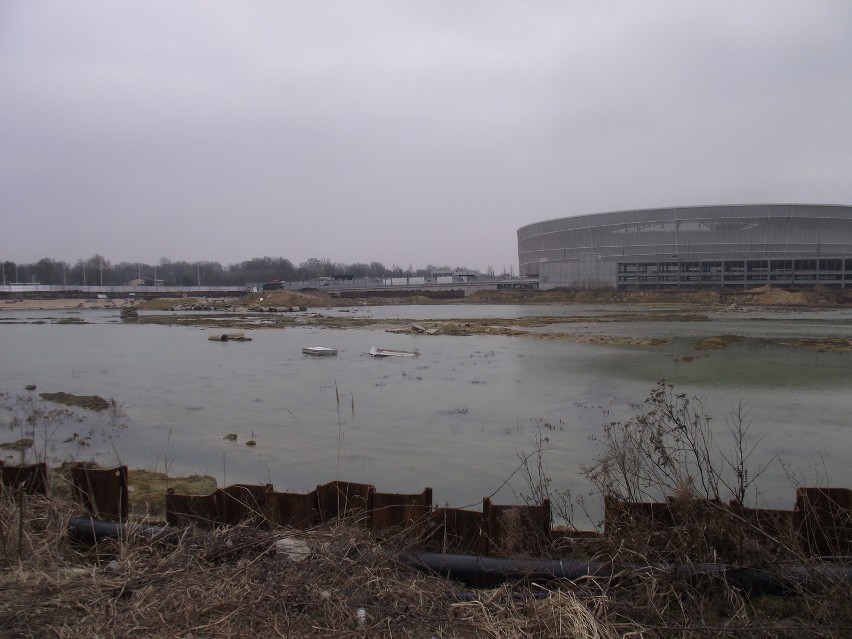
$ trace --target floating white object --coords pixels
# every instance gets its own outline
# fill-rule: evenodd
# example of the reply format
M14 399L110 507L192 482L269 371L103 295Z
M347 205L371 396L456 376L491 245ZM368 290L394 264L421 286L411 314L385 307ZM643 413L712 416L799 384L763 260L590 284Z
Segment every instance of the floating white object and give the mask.
M419 356L418 352L405 351L385 349L380 349L374 346L369 349L369 354L374 357L410 357Z
M314 346L312 347L302 347L302 353L305 354L317 356L337 356L337 349L327 347L319 346Z

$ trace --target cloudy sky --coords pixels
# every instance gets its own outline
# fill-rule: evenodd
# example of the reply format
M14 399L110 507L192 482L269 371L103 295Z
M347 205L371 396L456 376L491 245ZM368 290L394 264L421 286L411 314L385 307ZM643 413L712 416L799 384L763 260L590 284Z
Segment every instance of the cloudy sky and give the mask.
M428 264L517 270L516 231L520 226L545 219L621 209L681 205L770 202L852 203L852 3L839 1L660 2L656 1L557 2L447 1L84 1L3 0L0 4L0 258L26 263L45 257L72 262L99 253L111 261L210 260L228 264L259 256L285 257L297 264L310 257L419 266Z

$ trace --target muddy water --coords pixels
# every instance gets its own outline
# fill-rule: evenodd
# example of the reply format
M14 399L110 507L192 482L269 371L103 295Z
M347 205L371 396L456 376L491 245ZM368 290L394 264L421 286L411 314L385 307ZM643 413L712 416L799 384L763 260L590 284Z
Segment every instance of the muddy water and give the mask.
M375 317L427 319L588 314L589 322L547 326L541 330L601 335L663 336L671 340L662 346L601 346L525 338L394 335L374 328L340 330L300 328L249 331L250 343L210 343L210 330L118 323L115 313L9 312L0 316L0 391L25 395L24 384L37 383L39 391L61 391L114 398L124 408L117 428L111 415L84 414L86 422L63 425L49 440L51 460L75 457L179 473L208 472L221 482L271 482L280 490L303 491L335 478L375 483L380 490L410 492L433 486L436 502L468 506L495 492L497 501L516 502L513 490L524 490L523 481L505 483L518 465L520 451L531 451L538 431L546 438L548 471L556 488L586 491L578 469L596 453L590 438L606 422L630 417L658 380L665 379L686 393L699 394L720 428L741 401L754 436L764 436L758 455L762 460L777 455L807 482L852 486L849 464L852 448L852 356L776 346L750 339L719 351L699 352L691 348L698 338L729 333L751 336L842 337L852 336L852 316L849 312L717 314L708 322L595 323L594 315L623 311L623 307L428 307L359 308L355 312ZM783 469L775 464L760 483L765 504L790 507L793 494ZM418 358L372 359L366 353L371 346L420 351ZM340 353L332 359L301 355L302 346L334 346ZM93 436L86 447L62 442L74 434ZM57 325L49 322L65 317L82 317L89 324ZM238 434L236 443L222 439L228 432ZM11 431L1 441L18 439Z

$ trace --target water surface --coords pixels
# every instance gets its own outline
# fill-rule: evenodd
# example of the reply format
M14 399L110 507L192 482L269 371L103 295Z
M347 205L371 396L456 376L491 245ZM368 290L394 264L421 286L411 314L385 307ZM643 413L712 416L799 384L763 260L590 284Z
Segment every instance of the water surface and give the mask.
M250 342L209 342L210 329L119 323L115 312L89 311L79 313L14 311L0 317L1 390L12 395L25 394L24 384L35 383L41 391L62 391L113 398L123 407L125 428L113 429L109 415L86 414L86 422L66 425L51 438L52 459L75 457L181 473L211 473L221 482L271 482L280 490L304 491L334 478L370 482L385 491L413 492L432 485L436 503L479 504L486 494L511 504L524 482L506 482L518 465L520 451L531 452L538 433L546 438L548 471L556 488L587 491L578 470L596 454L590 438L607 422L629 418L660 379L675 384L680 392L700 395L722 432L725 420L741 402L753 435L764 437L759 453L762 458L780 457L807 482L852 486L848 465L852 446L852 356L746 341L719 351L694 351L696 339L727 333L756 337L849 337L852 317L848 312L720 314L705 322L575 322L546 326L540 330L597 335L666 337L671 341L661 346L592 345L519 337L394 335L377 328L339 329L296 328L249 330ZM623 306L449 306L357 307L355 314L417 320L484 317L596 316L625 311ZM760 482L766 504L791 507L793 492L783 468L775 464ZM371 346L420 351L416 359L373 359L366 354ZM338 348L337 358L302 356L301 348L312 344ZM63 440L85 429L95 429L91 445L81 449ZM79 317L91 323L59 326L47 318ZM223 440L226 433L237 433L237 443Z

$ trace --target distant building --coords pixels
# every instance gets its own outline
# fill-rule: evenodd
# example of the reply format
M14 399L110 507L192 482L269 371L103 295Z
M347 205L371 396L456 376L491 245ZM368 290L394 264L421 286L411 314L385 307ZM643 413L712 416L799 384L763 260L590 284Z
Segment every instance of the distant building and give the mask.
M463 282L474 281L478 278L478 273L471 271L453 271L433 270L430 274L430 281L438 283L442 283Z
M146 278L138 277L130 280L125 283L125 286L165 286L164 280L160 279Z
M616 288L621 289L710 286L716 287L807 286L852 287L852 206L812 205L730 205L634 210L569 217L530 224L517 230L520 276L539 279L539 288Z
M455 271L453 275L454 280L460 282L471 282L476 280L479 274L475 272L471 271Z

